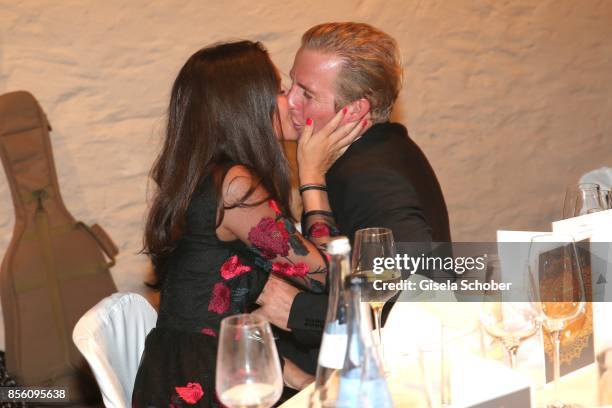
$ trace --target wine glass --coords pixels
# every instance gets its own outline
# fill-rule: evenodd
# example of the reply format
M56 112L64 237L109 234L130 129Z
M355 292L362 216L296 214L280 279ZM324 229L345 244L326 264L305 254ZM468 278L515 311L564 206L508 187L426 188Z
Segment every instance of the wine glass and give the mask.
M606 188L600 188L600 194L602 203L604 207L604 209L612 209L612 192L610 189Z
M496 339L501 341L508 356L511 368L516 368L516 360L518 350L522 342L535 334L539 330L539 325L536 314L529 303L521 302L502 302L484 301L482 309L480 319L482 326L487 334Z
M563 403L557 399L560 373L560 335L570 322L585 313L585 292L580 263L572 235L553 233L532 236L528 258L529 298L542 323L543 327L548 331L553 345L554 401L547 407L559 408L572 406Z
M269 408L280 398L283 388L283 381L279 358L271 329L269 323L259 317L248 314L239 314L224 318L221 322L219 338L216 371L216 392L221 402L231 408Z
M605 210L606 209L600 191L600 186L595 183L580 183L575 187L571 187L567 190L564 202L563 217L565 219L577 216Z
M352 258L352 266L353 274L363 275L365 284L362 290L362 301L369 302L375 316L375 326L382 364L384 368L384 352L381 333L381 321L383 305L400 291L394 288L388 284L398 284L401 279L401 274L395 267L387 268L384 264L385 258L395 258L396 252L392 231L387 228L365 228L355 232L354 247Z
M481 335L481 347L484 352L483 331L493 338L500 341L508 356L511 368L516 368L516 361L518 350L523 341L536 334L540 326L537 315L530 302L519 302L503 300L508 295L511 299L513 294L504 294L496 290L485 291L480 315ZM496 275L501 279L501 261L497 255L491 255L488 259L486 276L488 281L493 280Z
M598 353L596 359L598 366L598 403L603 406L612 406L612 348L607 348Z

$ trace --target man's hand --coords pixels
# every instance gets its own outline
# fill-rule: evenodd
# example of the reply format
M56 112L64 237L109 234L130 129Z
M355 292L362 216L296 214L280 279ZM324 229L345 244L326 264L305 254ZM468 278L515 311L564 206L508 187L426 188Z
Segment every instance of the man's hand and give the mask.
M284 383L287 387L297 390L301 390L308 386L310 383L314 382L315 378L308 374L303 371L289 359L283 357L284 361L283 377Z
M290 310L296 295L301 291L289 283L271 274L262 292L257 300L257 304L262 306L252 313L261 317L283 330L289 331L287 326Z

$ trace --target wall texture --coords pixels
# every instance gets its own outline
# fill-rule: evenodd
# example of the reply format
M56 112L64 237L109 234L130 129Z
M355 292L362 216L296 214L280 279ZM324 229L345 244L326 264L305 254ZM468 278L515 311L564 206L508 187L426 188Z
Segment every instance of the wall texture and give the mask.
M187 57L199 47L216 41L240 38L263 40L282 71L288 72L302 31L323 21L362 20L384 29L398 40L405 60L405 86L394 116L403 122L431 160L446 195L455 240L492 240L497 229L545 229L560 214L565 186L590 169L612 164L612 1L528 0L500 1L437 0L283 1L259 0L157 2L148 0L88 2L77 0L0 0L0 93L25 89L36 95L54 125L52 139L59 178L66 204L78 219L104 226L120 247L121 253L113 275L120 290L145 292L142 282L148 275L148 262L136 253L140 248L147 193L147 174L159 145L171 82ZM14 213L6 180L0 176L0 256L10 240Z

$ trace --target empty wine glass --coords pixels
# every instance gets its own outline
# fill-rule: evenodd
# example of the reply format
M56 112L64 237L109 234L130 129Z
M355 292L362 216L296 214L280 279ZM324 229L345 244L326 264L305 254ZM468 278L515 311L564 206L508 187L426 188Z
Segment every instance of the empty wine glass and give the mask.
M508 355L511 368L516 368L516 361L518 350L522 342L534 335L540 327L535 312L530 303L524 302L502 302L484 301L482 309L480 319L482 326L487 334L496 339L501 341Z
M240 314L224 318L221 323L219 338L216 371L216 391L222 403L231 408L269 408L282 396L283 382L280 363L271 329L269 323L258 317L248 314Z
M612 406L612 347L603 350L597 354L596 360L598 365L598 403L602 406Z
M544 328L548 331L553 345L554 401L547 407L559 408L572 406L558 400L558 391L560 372L560 335L570 322L585 312L585 291L580 264L573 237L566 234L550 233L532 237L530 244L528 262L529 299L538 315Z
M604 209L612 209L612 192L610 189L606 188L600 188L600 194L602 203L604 207Z
M352 267L353 273L364 277L365 285L362 289L362 301L369 302L375 316L375 326L382 364L384 368L384 352L381 333L381 324L382 310L386 302L399 292L399 289L390 288L389 284L399 283L401 279L401 274L395 267L387 268L380 266L381 270L375 270L376 259L395 258L396 252L392 231L387 228L365 228L355 232L354 247L352 257Z
M605 210L606 206L603 203L599 185L595 183L581 183L576 186L568 188L565 196L563 212L563 218L565 219L577 216Z

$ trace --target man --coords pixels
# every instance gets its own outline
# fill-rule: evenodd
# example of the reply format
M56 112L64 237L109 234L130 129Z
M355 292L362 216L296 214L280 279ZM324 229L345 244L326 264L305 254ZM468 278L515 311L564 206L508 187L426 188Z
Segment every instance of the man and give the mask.
M420 150L409 138L406 130L402 125L389 122L389 117L400 90L402 71L397 44L390 36L371 26L359 23L329 23L313 27L304 34L291 71L292 85L287 97L293 124L299 132L310 117L314 122L315 131L324 126L343 107L349 108L343 121L354 121L369 113L373 125L333 164L326 175L329 200L340 232L352 241L356 230L367 227L386 227L392 229L396 242L450 241L446 210L440 189L432 169ZM300 291L279 279L271 277L260 297L261 313L277 326L289 329L301 344L300 348L305 354L301 361L295 361L304 371L313 373L327 307L327 297ZM444 208L432 208L431 201ZM304 352L303 345L311 345L311 349Z

